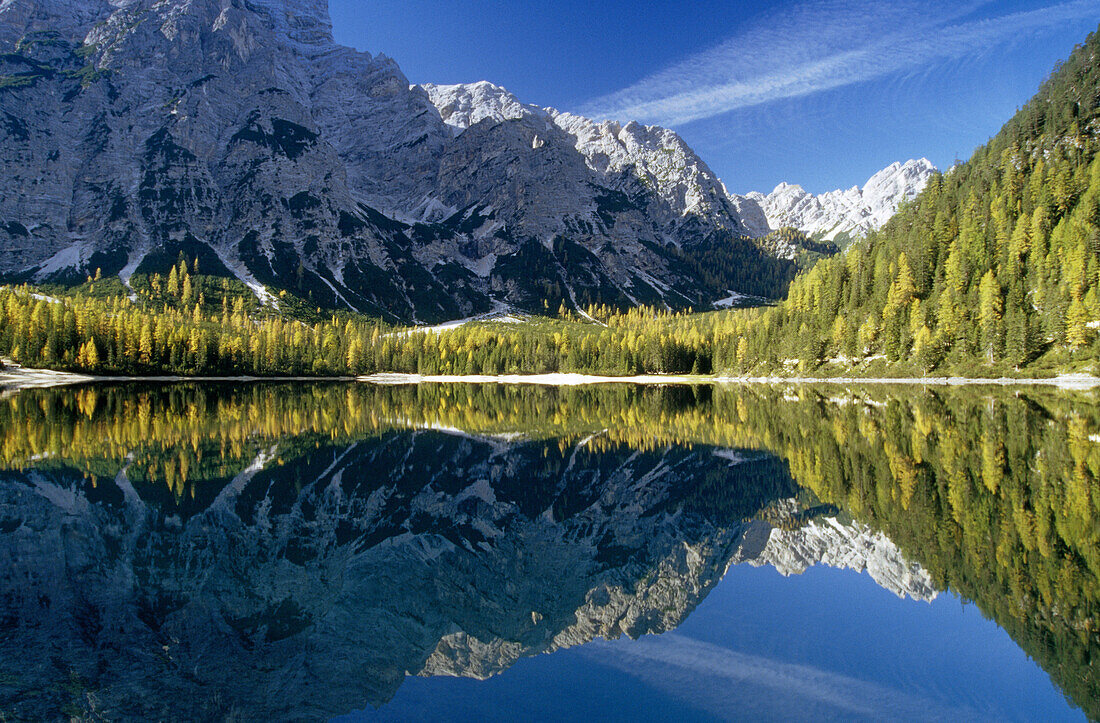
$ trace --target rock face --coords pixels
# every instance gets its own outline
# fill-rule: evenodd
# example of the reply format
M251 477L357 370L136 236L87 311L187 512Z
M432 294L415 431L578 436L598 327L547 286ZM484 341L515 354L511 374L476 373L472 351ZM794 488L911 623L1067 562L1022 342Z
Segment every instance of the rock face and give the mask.
M675 132L655 126L643 126L637 123L596 122L580 116L523 104L506 90L487 82L447 86L422 85L446 123L461 137L471 126L482 122L497 123L525 121L562 131L589 171L599 175L606 186L629 197L638 196L644 188L652 189L660 200L648 212L657 226L670 232L667 241L678 244L680 239L696 239L714 229L740 233L747 231L723 184L711 170ZM532 145L543 147L549 138L535 138ZM560 233L562 229L550 227L543 233Z
M761 236L760 215L766 218L765 230L792 227L810 236L831 241L841 234L861 236L880 227L895 214L900 203L914 198L937 170L926 158L893 164L872 176L863 187L832 191L818 196L807 193L801 186L781 182L769 195L755 192L736 198L742 218L756 236Z
M541 310L543 302L702 305L727 292L724 284L708 287L692 264L710 244L727 242L749 231L719 180L677 135L665 129L604 123L524 105L496 86L411 87L394 61L334 44L326 0L3 0L0 7L0 214L0 276L46 280L81 280L96 269L123 277L164 268L182 252L198 259L203 270L296 291L316 302L409 320L457 319L504 304Z
M879 586L892 592L899 597L929 602L934 600L938 594L930 575L918 565L907 561L895 544L884 535L858 523L843 524L834 517L823 517L809 521L796 529L770 528L765 548L755 557L745 561L754 566L771 566L785 576L801 574L814 565L821 565L868 574Z
M408 674L486 677L501 672L520 658L605 638L661 632L675 628L720 580L731 562L779 564L791 572L829 556L828 545L775 536L769 524L750 521L768 506L791 507L797 488L778 459L757 453L734 464L704 449L592 452L583 445L471 438L454 432L391 432L345 446L277 444L238 466L190 483L193 494L171 491L163 481L131 479L129 466L97 482L65 467L63 460L42 460L38 469L0 474L0 640L0 695L17 702L16 717L47 718L60 708L106 719L320 719L388 701ZM853 567L860 549L839 554Z

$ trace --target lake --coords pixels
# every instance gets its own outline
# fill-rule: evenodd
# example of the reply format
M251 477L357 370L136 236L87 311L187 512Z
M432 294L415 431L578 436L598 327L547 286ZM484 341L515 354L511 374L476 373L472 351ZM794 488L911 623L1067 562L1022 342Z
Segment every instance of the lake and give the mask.
M0 398L0 719L189 720L844 719L1084 720L1100 718L1100 403L1095 393L1041 388L771 385L546 387L446 384L379 386L351 383L145 384L23 390Z

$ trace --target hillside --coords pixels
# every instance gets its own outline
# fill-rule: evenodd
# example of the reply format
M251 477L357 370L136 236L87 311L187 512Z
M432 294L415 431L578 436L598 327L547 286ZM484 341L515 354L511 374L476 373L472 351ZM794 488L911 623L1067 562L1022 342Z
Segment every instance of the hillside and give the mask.
M1053 368L1086 366L1096 359L1096 330L1100 325L1100 292L1098 285L1100 238L1100 39L1095 32L1050 76L1033 99L967 161L946 174L933 176L926 189L883 227L842 255L822 262L794 282L784 304L733 332L733 339L745 338L744 366L773 366L787 359L799 359L805 368L831 361L844 368L882 355L900 371L919 371L942 367L968 372L979 366L1007 371L1028 365Z

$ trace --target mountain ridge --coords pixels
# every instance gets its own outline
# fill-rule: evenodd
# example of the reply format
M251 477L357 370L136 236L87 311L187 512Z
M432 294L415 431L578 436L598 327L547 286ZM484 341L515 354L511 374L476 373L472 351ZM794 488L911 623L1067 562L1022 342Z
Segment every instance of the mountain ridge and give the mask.
M938 169L926 158L893 163L872 175L862 186L810 195L800 185L782 182L769 194L754 191L743 195L729 192L724 183L676 132L657 126L646 126L636 122L596 121L571 113L526 103L504 88L485 80L473 83L445 85L426 83L415 86L425 90L445 121L458 136L469 127L483 121L502 122L524 118L541 118L562 128L577 138L577 148L593 168L637 166L662 191L682 194L680 198L669 199L685 212L716 207L740 223L731 225L757 239L787 226L831 242L841 233L857 236L879 228L895 213L899 204L915 197ZM678 175L671 187L659 182Z
M338 45L325 0L265 0L241 4L204 0L5 0L0 8L0 118L0 240L11 252L0 260L0 277L73 285L98 272L130 281L166 271L177 256L199 261L204 273L241 279L269 306L279 305L271 291L288 290L311 305L354 310L394 320L425 322L463 318L506 306L531 311L591 305L705 308L731 292L780 297L797 267L750 237L767 235L754 202L733 195L674 130L594 120L522 103L498 85L413 86L392 59ZM717 252L726 260L719 273L707 261Z
M802 186L785 182L778 184L770 193L752 192L745 195L746 200L757 204L772 229L792 227L810 236L831 241L844 234L849 237L862 236L879 228L895 214L900 203L914 199L938 170L927 158L919 158L900 163L895 162L872 175L863 185L816 195L805 191Z

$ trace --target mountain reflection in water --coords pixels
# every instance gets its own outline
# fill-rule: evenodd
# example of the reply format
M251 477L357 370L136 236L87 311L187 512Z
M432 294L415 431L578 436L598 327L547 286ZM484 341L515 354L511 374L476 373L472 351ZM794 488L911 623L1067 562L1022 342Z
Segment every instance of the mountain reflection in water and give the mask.
M391 700L407 674L487 678L528 656L608 638L666 632L677 627L734 564L771 565L788 575L818 563L863 570L897 595L929 600L946 588L976 602L1093 718L1100 714L1096 673L1100 506L1097 408L1091 396L1045 392L711 388L526 388L456 386L272 385L247 386L129 386L25 391L0 401L0 713L32 718L72 715L110 718L323 718Z

